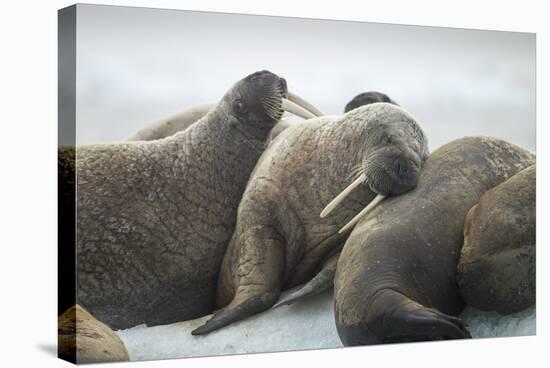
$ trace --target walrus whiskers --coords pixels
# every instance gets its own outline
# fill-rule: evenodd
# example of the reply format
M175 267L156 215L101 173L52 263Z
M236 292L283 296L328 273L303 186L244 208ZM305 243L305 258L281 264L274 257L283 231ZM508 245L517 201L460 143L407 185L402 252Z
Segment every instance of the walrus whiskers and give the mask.
M291 92L287 92L287 98L283 96L281 100L274 99L272 96L277 94L277 92L282 93L278 86L272 86L271 93L261 98L262 103L270 112L278 112L273 116L280 118L285 111L306 119L314 118L323 115L320 111L310 103L301 97Z
M382 195L383 194L378 194L367 206L350 221L343 227L340 229L338 233L341 234L353 227L357 222L367 214L373 210L386 196Z

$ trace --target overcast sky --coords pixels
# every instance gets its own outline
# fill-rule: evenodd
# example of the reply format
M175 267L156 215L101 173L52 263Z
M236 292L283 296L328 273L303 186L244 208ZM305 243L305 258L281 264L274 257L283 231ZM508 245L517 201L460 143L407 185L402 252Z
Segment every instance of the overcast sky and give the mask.
M306 98L326 114L339 114L350 99L361 91L376 90L386 93L417 118L428 136L431 150L451 140L468 135L488 135L502 138L535 151L535 35L531 34L304 19L92 5L77 5L77 143L117 142L154 120L196 104L218 100L234 82L257 70L267 69L285 78L291 90Z

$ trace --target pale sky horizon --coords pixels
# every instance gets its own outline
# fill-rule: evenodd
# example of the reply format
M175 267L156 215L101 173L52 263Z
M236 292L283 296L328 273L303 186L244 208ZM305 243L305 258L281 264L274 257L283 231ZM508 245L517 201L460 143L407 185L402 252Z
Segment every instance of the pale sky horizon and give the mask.
M488 135L508 140L535 152L535 34L323 20L140 8L79 4L77 11L77 144L121 141L135 131L157 119L197 104L218 100L234 82L257 70L268 69L285 78L290 89L307 99L328 115L340 114L348 101L358 93L374 90L386 93L414 116L426 132L432 150L448 141L465 136Z

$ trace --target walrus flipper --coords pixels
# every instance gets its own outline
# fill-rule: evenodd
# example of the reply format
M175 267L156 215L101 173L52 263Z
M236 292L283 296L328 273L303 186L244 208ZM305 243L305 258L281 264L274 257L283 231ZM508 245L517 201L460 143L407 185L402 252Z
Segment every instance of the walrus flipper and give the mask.
M192 331L192 335L199 335L208 333L245 318L269 309L278 299L280 295L284 269L285 253L283 240L271 227L261 226L253 229L242 236L243 254L247 254L241 261L236 271L238 281L236 291L232 301L228 305L214 313L211 319L202 326Z
M417 341L472 338L471 336L460 318L445 314L435 309L424 306L418 303L398 292L393 290L386 290L377 296L375 301L372 303L367 315L367 324L370 330L380 337L381 342L387 343L409 341Z
M340 253L338 252L330 257L324 264L321 270L308 282L298 289L281 298L271 309L274 309L284 305L289 305L301 299L318 294L332 287L338 259Z
M256 314L268 309L278 297L278 294L272 293L268 293L267 295L259 296L249 299L235 306L229 306L217 311L210 320L209 320L203 325L192 331L192 335L199 335L206 334L252 315Z

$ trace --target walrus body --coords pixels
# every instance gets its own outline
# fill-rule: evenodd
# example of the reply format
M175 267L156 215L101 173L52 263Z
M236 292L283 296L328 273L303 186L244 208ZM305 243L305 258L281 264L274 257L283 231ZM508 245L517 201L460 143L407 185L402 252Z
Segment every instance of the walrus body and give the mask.
M213 110L185 131L161 140L82 146L77 147L77 300L96 317L116 329L144 323L149 325L164 324L195 318L211 312L214 306L217 276L224 251L234 229L238 205L250 174L266 145L270 131L282 115L287 91L285 81L272 73L265 71L252 74L235 84Z
M239 207L237 225L223 260L218 283L217 302L223 309L216 312L211 320L192 333L197 334L206 333L271 307L278 299L281 291L306 282L322 267L333 268L339 251L347 235L337 233L345 224L378 194L397 195L414 187L419 169L428 153L426 138L414 119L400 108L389 104L375 104L359 108L341 117L326 117L308 121L285 130L270 146L262 156L252 175ZM367 176L366 183L353 192L331 216L321 219L319 215L324 206L352 180L362 172Z
M117 335L107 326L93 317L83 308L79 305L75 305L59 316L58 323L58 354L60 358L77 364L84 363L118 362L129 360L128 353L123 343Z
M461 295L467 304L483 310L493 310L503 314L518 312L534 304L536 296L536 248L536 173L535 164L516 174L504 182L486 192L477 204L470 209L466 218L464 232L464 243L458 268L458 281Z
M463 308L456 279L456 269L463 241L464 220L469 209L478 202L482 194L533 163L534 158L532 154L514 145L497 139L480 137L459 139L443 146L430 155L421 172L417 187L404 195L387 200L356 226L347 240L338 261L334 284L335 296L335 314L338 333L344 345L354 345L469 337L469 333L456 316Z

